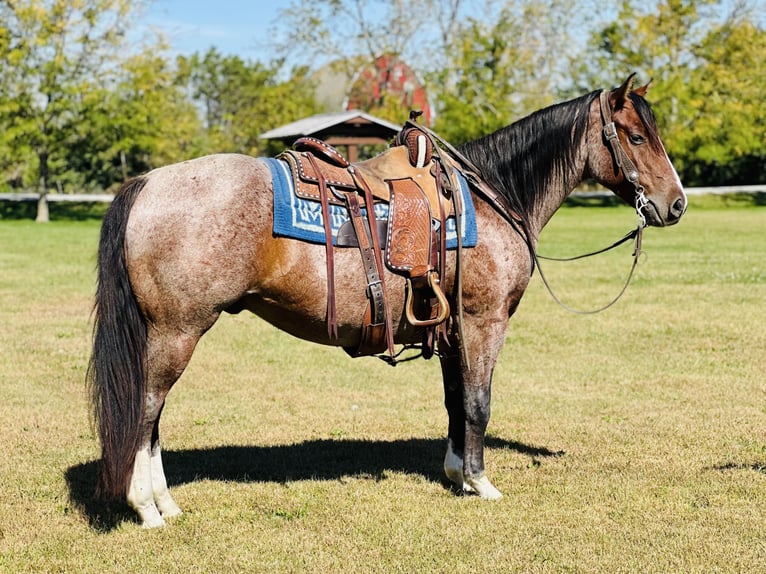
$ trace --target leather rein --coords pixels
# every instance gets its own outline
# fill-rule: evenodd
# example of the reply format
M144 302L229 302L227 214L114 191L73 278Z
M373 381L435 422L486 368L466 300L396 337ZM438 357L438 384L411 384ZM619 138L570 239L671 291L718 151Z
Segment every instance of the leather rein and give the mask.
M477 193L501 215L523 239L529 250L532 262L532 273L537 266L544 285L555 302L566 310L576 314L588 315L602 312L613 306L622 297L631 281L639 260L641 252L643 230L647 224L644 210L648 204L643 187L640 183L638 170L622 146L611 113L606 90L599 94L600 112L603 123L603 135L616 165L622 172L625 179L635 188L635 209L639 220L636 228L614 243L606 247L589 253L567 258L555 258L539 255L536 251L524 220L513 210L508 200L480 176L480 172L473 163L454 147L433 131L411 120L407 123L420 129L446 149L455 161L461 165L461 171ZM540 260L564 262L573 261L597 255L611 250L630 240L635 240L632 265L623 286L617 295L608 303L598 308L590 310L582 310L573 308L564 303L552 289L540 265Z

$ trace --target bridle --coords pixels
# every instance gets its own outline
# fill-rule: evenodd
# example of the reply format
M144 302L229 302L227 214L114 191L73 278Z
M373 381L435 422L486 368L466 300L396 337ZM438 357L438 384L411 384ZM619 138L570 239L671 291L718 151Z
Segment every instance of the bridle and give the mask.
M532 250L533 257L544 285L555 302L565 309L573 313L584 315L595 314L606 310L614 305L622 297L631 281L641 255L643 229L648 225L644 211L649 202L645 195L645 191L640 182L638 169L625 151L619 139L616 126L612 118L606 90L599 94L600 114L604 125L602 132L615 163L622 172L625 179L634 187L635 193L634 205L638 218L637 227L619 240L607 247L585 254L567 258L555 258L543 256ZM616 296L608 303L596 309L590 310L582 310L573 308L564 303L553 291L540 265L540 259L561 262L569 262L604 253L613 249L632 239L636 240L633 255L633 263L622 288Z
M625 151L619 139L616 126L611 116L611 111L608 101L608 92L602 91L599 96L600 110L601 117L604 124L603 129L603 135L610 149L613 159L627 181L634 187L635 193L635 208L640 220L641 227L647 227L646 218L643 212L646 207L649 203L645 195L644 188L640 183L638 170L633 162Z

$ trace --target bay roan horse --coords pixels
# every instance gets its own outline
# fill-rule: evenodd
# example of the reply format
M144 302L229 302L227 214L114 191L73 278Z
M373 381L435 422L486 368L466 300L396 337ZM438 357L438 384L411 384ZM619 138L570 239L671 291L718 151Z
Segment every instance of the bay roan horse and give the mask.
M290 334L319 344L353 347L359 343L363 311L367 303L365 276L357 249L334 249L338 336L330 338L326 324L327 278L324 246L273 235L272 175L263 159L223 153L163 167L125 183L104 218L99 246L93 353L88 375L102 452L96 493L103 498L125 497L146 527L163 525L165 519L181 512L169 493L162 465L158 426L166 395L187 366L198 341L224 311L235 312L247 309ZM686 194L659 138L654 117L644 98L647 85L633 90L632 77L600 99L601 90L544 109L459 149L524 222L525 233L518 233L481 194L473 193L479 244L462 252L462 342L450 331L437 342L449 421L445 475L459 487L489 500L502 496L485 474L484 440L490 414L490 387L494 366L504 341L508 322L530 281L531 251L542 228L579 182L591 177L633 205L641 195L641 209L648 225L663 226L677 223L686 209ZM404 319L404 277L384 274L396 345L419 342L422 335ZM450 250L443 289L455 314L455 254ZM603 129L611 115L622 156L615 151ZM625 156L641 183L625 172Z

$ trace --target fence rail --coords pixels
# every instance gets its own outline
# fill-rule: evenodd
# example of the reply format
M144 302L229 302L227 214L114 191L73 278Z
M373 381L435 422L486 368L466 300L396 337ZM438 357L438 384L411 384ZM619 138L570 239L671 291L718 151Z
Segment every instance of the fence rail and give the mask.
M755 194L766 193L766 185L749 185L743 186L701 187L685 188L686 195L718 195L741 194ZM50 193L46 195L47 202L59 202L82 203L98 202L107 203L111 202L114 196L110 194L72 194ZM37 201L41 198L39 193L27 192L23 193L0 193L0 201L18 202L25 201ZM586 199L590 198L594 199L612 197L612 193L608 191L584 191L572 193L572 197Z
M66 202L77 203L100 202L104 202L108 203L112 201L114 196L111 194L70 194L50 193L45 196L48 202ZM0 201L37 201L41 198L39 193L26 192L22 193L0 193Z

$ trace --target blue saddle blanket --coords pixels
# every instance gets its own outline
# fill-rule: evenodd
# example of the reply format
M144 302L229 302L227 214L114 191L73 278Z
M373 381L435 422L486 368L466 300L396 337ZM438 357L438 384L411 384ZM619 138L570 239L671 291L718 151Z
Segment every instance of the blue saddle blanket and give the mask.
M278 236L288 237L321 244L325 244L325 233L320 203L298 197L295 193L293 179L287 162L272 158L264 158L271 172L274 195L274 220L273 233ZM456 171L462 197L463 213L461 219L462 241L463 247L472 247L476 246L478 236L474 209L467 181L460 173ZM350 218L345 206L329 204L329 213L331 221L333 244L337 244L337 233L341 226ZM446 228L447 249L455 249L457 245L457 234L454 216L447 219ZM379 203L374 206L376 219L387 220L389 208L388 203Z

